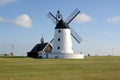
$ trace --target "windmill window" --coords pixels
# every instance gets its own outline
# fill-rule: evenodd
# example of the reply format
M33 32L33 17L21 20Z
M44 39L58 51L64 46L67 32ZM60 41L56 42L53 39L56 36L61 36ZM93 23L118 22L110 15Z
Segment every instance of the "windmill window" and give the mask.
M57 49L59 50L60 48L58 45Z
M62 32L60 31L62 30L58 30L58 33Z
M58 38L58 41L60 41L60 38Z

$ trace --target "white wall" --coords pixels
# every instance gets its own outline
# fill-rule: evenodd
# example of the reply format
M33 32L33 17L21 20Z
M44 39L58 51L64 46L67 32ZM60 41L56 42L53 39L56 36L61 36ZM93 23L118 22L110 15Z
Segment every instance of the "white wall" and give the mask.
M52 52L55 53L59 52L62 53L73 53L73 49L72 45L71 34L70 29L56 29L55 32L54 36L53 47ZM58 45L60 48L61 49L58 49ZM60 38L60 41L57 40ZM61 32L58 31L61 30Z

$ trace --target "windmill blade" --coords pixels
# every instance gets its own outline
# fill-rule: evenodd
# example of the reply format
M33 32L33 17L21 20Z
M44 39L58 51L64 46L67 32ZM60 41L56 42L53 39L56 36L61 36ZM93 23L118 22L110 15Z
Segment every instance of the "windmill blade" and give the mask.
M65 20L66 23L68 24L80 13L79 9L75 9L70 15L71 16L68 16Z
M59 21L50 11L47 16L51 21L55 24Z
M49 42L51 43L55 40L53 39Z
M79 43L83 40L71 27L71 34L74 39Z

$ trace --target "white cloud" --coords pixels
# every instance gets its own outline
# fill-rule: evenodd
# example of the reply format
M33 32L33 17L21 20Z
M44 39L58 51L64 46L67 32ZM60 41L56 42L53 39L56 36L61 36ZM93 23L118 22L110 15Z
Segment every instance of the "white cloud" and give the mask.
M26 14L22 14L24 15L21 15L16 18L12 20L8 20L4 18L0 17L0 23L4 23L9 24L7 23L11 24L14 24L18 26L28 28L32 27L32 21L30 17Z
M5 21L5 19L1 17L0 18L0 23L4 23Z
M92 21L92 18L89 16L83 13L84 14L79 14L74 20L75 22L80 23L84 23Z
M120 23L120 16L115 16L110 18L109 19L108 17L107 22L112 23Z
M4 6L4 5L14 2L19 0L0 0L0 6Z
M22 14L24 15L19 16L14 20L11 21L11 23L15 24L22 27L26 27L27 28L32 27L32 21L28 15L26 14Z

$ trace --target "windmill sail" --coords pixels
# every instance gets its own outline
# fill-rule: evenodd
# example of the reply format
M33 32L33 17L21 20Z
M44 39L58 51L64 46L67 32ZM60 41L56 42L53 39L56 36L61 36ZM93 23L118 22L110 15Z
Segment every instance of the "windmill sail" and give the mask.
M79 9L75 9L70 15L71 16L68 16L65 20L66 23L68 24L80 13Z
M83 40L71 27L71 34L74 39L79 43Z
M49 42L51 43L55 40L53 39Z
M51 21L55 24L59 21L50 11L47 16Z

